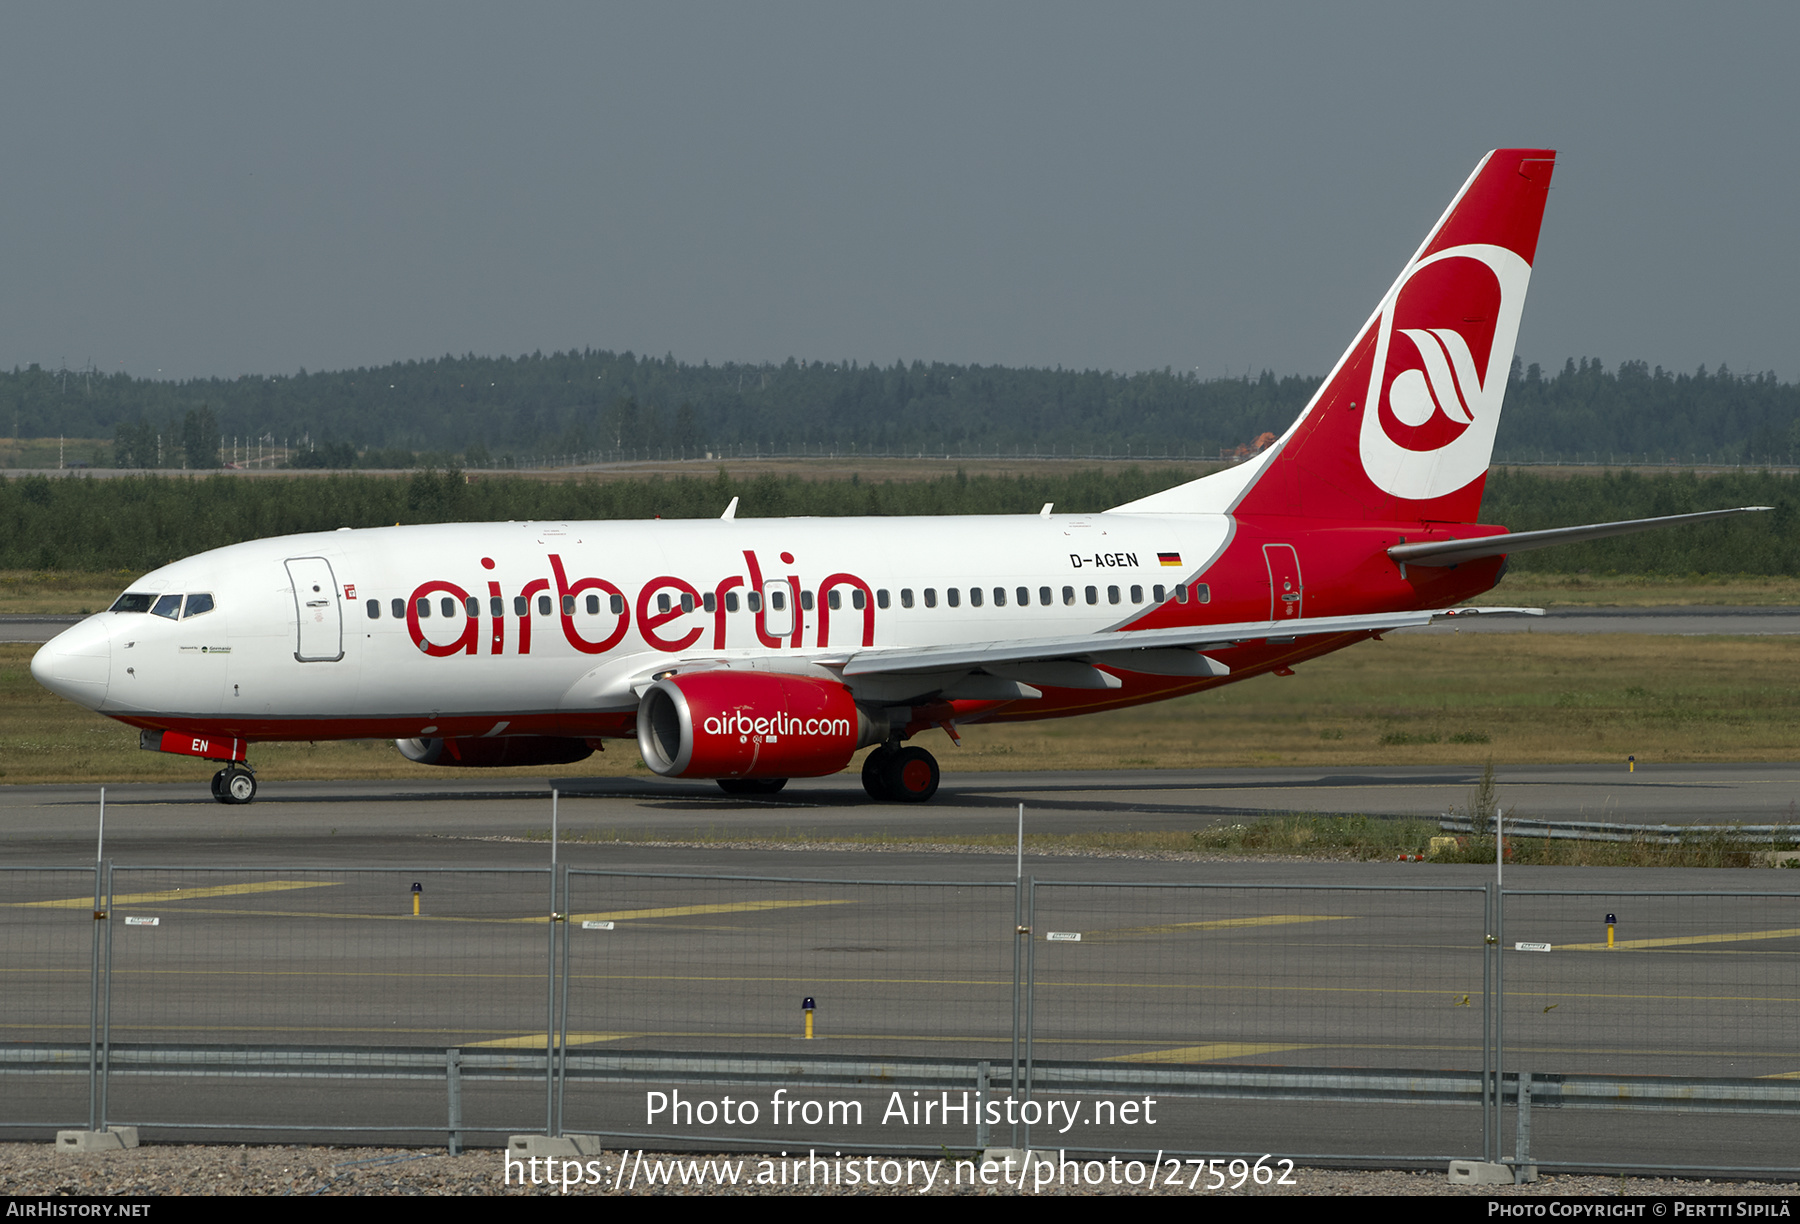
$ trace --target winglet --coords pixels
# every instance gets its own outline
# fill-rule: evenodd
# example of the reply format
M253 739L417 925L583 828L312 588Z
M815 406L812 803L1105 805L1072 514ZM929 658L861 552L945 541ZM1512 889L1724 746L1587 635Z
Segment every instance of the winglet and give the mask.
M735 515L739 502L739 496L734 496L725 510L720 517L725 521L731 521L735 519Z

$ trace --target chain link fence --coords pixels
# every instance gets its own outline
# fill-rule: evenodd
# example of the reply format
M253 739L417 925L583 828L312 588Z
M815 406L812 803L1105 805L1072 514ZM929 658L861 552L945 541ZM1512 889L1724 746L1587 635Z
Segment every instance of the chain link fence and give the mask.
M1791 893L1504 890L1491 886L1379 887L769 878L560 869L328 870L110 866L0 871L0 948L6 983L0 1014L0 1128L16 1134L134 1124L158 1138L387 1135L416 1143L524 1133L593 1133L633 1147L965 1152L998 1144L1108 1154L1238 1155L1422 1165L1478 1156L1558 1167L1795 1172L1790 1123L1800 1107L1800 897Z

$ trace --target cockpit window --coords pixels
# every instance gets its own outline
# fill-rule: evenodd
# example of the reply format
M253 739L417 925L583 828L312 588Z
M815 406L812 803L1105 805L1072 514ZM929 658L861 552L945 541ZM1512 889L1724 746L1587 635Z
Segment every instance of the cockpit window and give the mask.
M128 592L120 596L110 608L111 612L145 613L149 611L155 599L155 595L148 593L134 593Z
M159 597L151 609L152 614L172 619L178 619L182 602L182 596L178 594L172 594Z
M188 594L182 619L187 619L213 610L214 604L213 596L209 593Z

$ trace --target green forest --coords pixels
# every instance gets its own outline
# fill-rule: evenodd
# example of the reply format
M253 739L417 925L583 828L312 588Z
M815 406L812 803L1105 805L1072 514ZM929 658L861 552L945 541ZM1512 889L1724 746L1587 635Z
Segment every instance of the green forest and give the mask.
M107 479L35 475L0 481L0 569L138 573L194 553L250 539L335 528L452 521L575 520L715 517L737 496L740 517L1034 513L1047 501L1062 511L1094 513L1186 479L1182 472L1133 470L1011 477L956 474L915 481L815 480L769 475L737 480L722 471L712 478L547 481L426 469L402 478L349 474L286 478L122 476ZM1513 562L1520 571L1655 574L1800 575L1795 479L1766 472L1614 474L1560 478L1497 469L1489 475L1482 519L1523 530L1750 505L1773 505L1775 512L1521 554Z
M783 453L1216 457L1288 426L1320 383L1317 377L1274 375L1206 380L1167 369L1136 374L931 363L799 362L716 365L593 350L510 357L454 356L339 372L166 381L33 366L0 373L0 430L15 438L103 438L114 444L100 460L118 467L209 468L255 441L292 453L295 465L330 468L504 468L557 462ZM1559 461L1788 464L1800 455L1800 387L1768 373L1739 375L1723 367L1680 374L1632 361L1611 368L1584 357L1553 372L1515 361L1496 447L1499 462Z

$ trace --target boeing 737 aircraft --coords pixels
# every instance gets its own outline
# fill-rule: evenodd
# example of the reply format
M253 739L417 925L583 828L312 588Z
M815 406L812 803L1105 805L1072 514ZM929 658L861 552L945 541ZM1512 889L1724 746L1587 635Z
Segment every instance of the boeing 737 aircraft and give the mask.
M870 745L861 781L876 800L924 802L938 789L938 765L913 737L963 724L1063 717L1168 698L1294 666L1390 630L1477 611L1453 606L1496 585L1510 552L1740 511L1512 534L1476 521L1554 163L1550 150L1505 149L1484 157L1295 423L1251 461L1102 513L995 517L734 520L693 521L457 524L350 530L239 543L149 572L110 608L61 634L33 658L32 674L51 690L139 729L143 747L221 762L212 791L222 803L249 803L257 791L247 752L254 742L390 737L411 761L449 767L566 764L586 757L606 738L634 738L647 766L664 777L714 779L729 793L773 793L790 777L834 774Z

